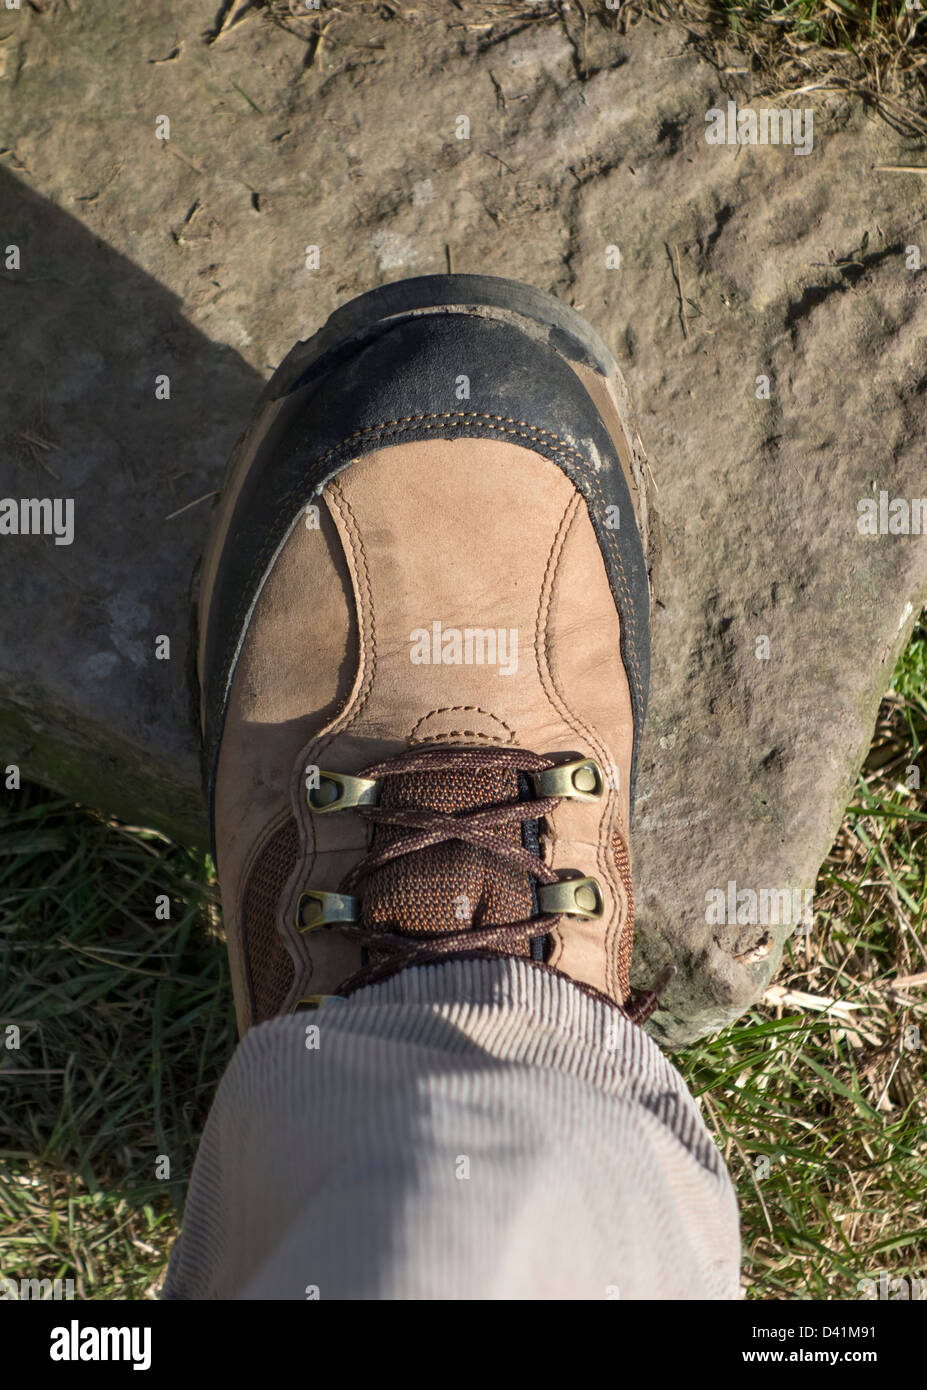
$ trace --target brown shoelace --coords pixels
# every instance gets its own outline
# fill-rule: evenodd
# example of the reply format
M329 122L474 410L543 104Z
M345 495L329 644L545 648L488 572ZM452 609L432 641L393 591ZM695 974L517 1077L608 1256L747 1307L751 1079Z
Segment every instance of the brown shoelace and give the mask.
M450 814L435 809L376 805L356 807L358 813L376 826L389 826L403 833L381 847L376 846L343 878L339 891L350 894L393 860L451 841L463 842L518 868L540 884L557 884L559 876L525 845L500 835L500 830L549 816L562 801L558 796L513 801ZM344 997L365 986L380 982L408 967L454 959L507 957L526 948L533 940L547 936L560 924L563 914L542 914L512 922L426 933L394 932L374 925L352 924L338 928L347 936L361 942L368 953L367 963L337 987L337 994ZM555 760L526 751L501 748L473 749L450 748L437 750L412 749L363 769L357 776L378 780L425 772L476 770L501 770L524 774L539 773L555 765ZM632 1022L642 1023L653 1013L669 976L666 971L656 985L621 1010ZM579 987L615 1007L615 1001L594 988L575 981ZM552 969L539 961L530 962L542 969Z

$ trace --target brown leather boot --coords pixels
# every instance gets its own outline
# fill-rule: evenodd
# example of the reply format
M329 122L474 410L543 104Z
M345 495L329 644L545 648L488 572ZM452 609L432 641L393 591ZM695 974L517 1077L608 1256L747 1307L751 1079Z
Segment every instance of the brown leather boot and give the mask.
M205 770L240 1030L294 1008L346 995L404 968L465 956L518 955L596 991L640 1021L654 1005L653 994L633 998L629 982L633 913L628 843L637 748L645 712L649 662L649 598L644 457L619 372L606 348L576 313L544 293L504 279L461 275L404 280L363 295L339 310L316 336L296 346L272 378L231 461L200 578L198 654Z

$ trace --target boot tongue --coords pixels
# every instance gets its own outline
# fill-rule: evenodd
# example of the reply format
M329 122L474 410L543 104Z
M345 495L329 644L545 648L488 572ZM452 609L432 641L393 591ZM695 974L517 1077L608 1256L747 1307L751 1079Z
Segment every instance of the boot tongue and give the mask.
M448 841L396 858L370 875L363 893L362 921L367 925L424 935L518 921L531 916L534 909L533 880L525 871L484 850L459 841ZM445 770L405 772L384 779L379 800L381 807L426 808L450 814L519 800L518 772L513 769L460 767ZM374 838L374 849L382 848L410 834L406 829L378 824ZM501 838L521 847L521 825L514 821L493 831Z

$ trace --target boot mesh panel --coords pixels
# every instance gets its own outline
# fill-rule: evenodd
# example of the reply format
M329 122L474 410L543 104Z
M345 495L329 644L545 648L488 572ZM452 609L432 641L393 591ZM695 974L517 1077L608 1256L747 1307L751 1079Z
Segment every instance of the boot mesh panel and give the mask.
M372 875L363 895L363 920L370 925L390 923L401 930L424 934L520 920L533 914L532 882L521 869L505 863L471 845L451 841L393 861ZM242 913L243 948L253 1024L279 1015L293 981L294 965L276 926L282 892L295 867L300 845L297 823L291 818L271 836L249 872ZM386 782L380 804L427 807L449 813L517 799L517 772L481 769L468 772L433 772L409 774ZM627 894L628 915L619 940L616 960L619 1002L626 1002L631 996L630 980L634 911L630 859L621 835L616 832L611 840L614 859ZM376 830L375 842L382 847L403 832L383 825ZM498 834L521 845L520 827L515 823Z
M390 862L372 874L363 893L363 921L370 925L390 924L404 932L427 934L519 921L533 915L532 881L524 870L474 846L457 841L447 841ZM385 779L379 805L435 809L448 814L518 800L518 773L509 769L463 769L417 772ZM406 832L385 825L377 827L373 848L381 849ZM514 821L508 826L495 828L494 833L521 847L521 825Z
M244 897L242 916L243 951L251 1004L252 1022L259 1023L279 1014L292 983L294 970L292 959L277 929L277 916L284 888L295 866L300 844L297 822L292 818L273 833L251 868Z

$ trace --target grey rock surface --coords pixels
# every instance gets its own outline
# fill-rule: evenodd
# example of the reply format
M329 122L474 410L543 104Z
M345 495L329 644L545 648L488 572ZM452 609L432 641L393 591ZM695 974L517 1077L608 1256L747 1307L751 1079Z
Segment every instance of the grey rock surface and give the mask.
M188 583L226 457L262 382L296 339L309 335L341 301L387 280L452 269L517 277L571 301L608 341L625 370L650 458L664 540L656 568L653 679L634 844L639 920L634 978L643 985L670 958L679 971L652 1026L671 1045L721 1027L762 994L794 924L706 922L711 889L808 889L833 839L897 654L927 593L927 541L922 535L858 533L859 499L927 496L927 276L910 247L927 263L924 181L874 172L874 164L916 162L890 128L814 95L814 148L707 144L705 113L743 95L690 49L683 29L639 23L623 36L609 12L507 25L474 30L425 4L406 20L363 6L338 21L317 50L305 19L251 11L210 44L216 4L153 0L142 9L90 3L5 13L0 31L0 285L4 374L0 495L75 499L75 540L1 535L0 760L84 802L195 842L205 840L197 752L187 702ZM319 270L306 268L306 247L319 247ZM170 377L170 399L156 399L158 377ZM170 660L155 657L161 636L170 637Z

